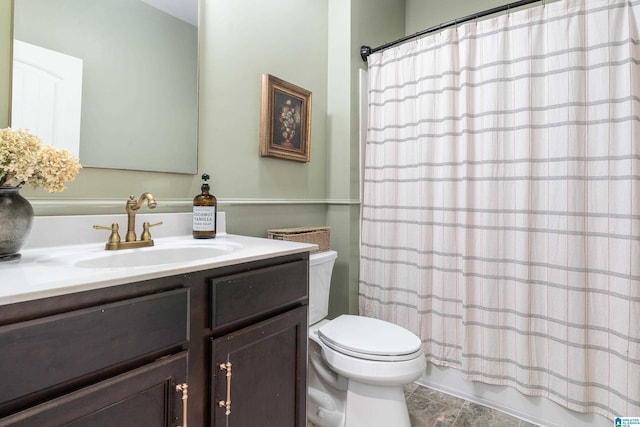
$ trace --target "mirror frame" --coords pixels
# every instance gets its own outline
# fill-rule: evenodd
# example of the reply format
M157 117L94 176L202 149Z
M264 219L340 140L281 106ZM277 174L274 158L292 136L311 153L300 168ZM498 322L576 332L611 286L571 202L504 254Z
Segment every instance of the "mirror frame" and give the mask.
M0 69L0 87L4 89L0 89L0 128L4 128L9 126L11 121L12 86L13 76L12 78L13 44L14 33L13 26L14 22L13 18L14 4L14 0L10 0L7 2L3 2L2 10L6 10L6 16L0 15L0 19L6 18L8 26L0 25L0 28L6 29L6 33L3 31L0 35L0 64L6 64L6 69ZM2 38L6 35L6 40L2 42ZM4 24L4 22L0 22L0 24ZM2 96L5 94L6 89L6 96Z

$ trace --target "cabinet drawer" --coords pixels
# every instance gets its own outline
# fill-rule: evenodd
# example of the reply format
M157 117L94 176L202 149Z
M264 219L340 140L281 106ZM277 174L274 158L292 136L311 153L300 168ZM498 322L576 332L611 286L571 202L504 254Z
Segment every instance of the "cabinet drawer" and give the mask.
M180 289L60 314L0 327L0 376L4 384L0 391L0 402L6 403L31 393L49 388L145 355L182 344L188 340L189 289Z
M182 421L181 425L187 425L187 420L182 420L182 405L188 402L182 402L182 392L176 390L176 385L186 382L188 354L183 352L159 360L46 402L5 418L0 418L0 427L45 427L68 426L78 427L119 426L167 427L176 425L178 420Z
M308 295L308 262L303 260L254 270L237 274L210 279L212 303L211 308L211 330L221 327L253 318L301 302L306 303Z

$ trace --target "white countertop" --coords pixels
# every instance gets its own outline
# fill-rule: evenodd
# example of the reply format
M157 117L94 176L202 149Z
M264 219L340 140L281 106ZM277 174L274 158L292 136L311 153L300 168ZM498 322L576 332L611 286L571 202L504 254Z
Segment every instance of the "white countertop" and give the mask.
M183 235L154 238L155 248L169 248L177 245L222 246L231 251L214 257L177 263L131 267L103 268L83 268L72 265L77 261L103 255L107 252L120 254L129 251L140 251L151 248L132 249L116 251L104 251L107 235L103 235L104 241L100 243L86 243L74 245L50 246L28 248L20 251L22 258L14 261L0 262L0 305L8 304L112 286L226 266L275 257L309 251L316 248L316 245L234 235L223 234L213 239L194 239L189 235Z

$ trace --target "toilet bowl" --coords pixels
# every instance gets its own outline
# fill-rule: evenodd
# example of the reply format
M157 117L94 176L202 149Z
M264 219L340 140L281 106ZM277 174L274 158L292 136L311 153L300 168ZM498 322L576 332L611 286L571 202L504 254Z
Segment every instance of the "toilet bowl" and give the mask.
M307 411L308 419L319 427L411 427L402 386L414 381L422 375L426 364L419 338L409 331L397 325L377 319L350 315L343 315L331 320L325 319L328 311L328 299L332 271L337 254L334 250L310 255L309 310L309 370Z

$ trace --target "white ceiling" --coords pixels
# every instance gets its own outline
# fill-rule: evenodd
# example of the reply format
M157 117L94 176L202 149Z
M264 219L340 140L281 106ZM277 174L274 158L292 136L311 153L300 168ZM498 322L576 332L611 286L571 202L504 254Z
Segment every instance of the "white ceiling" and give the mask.
M195 26L198 25L198 0L141 0L144 2L166 13L174 16Z

